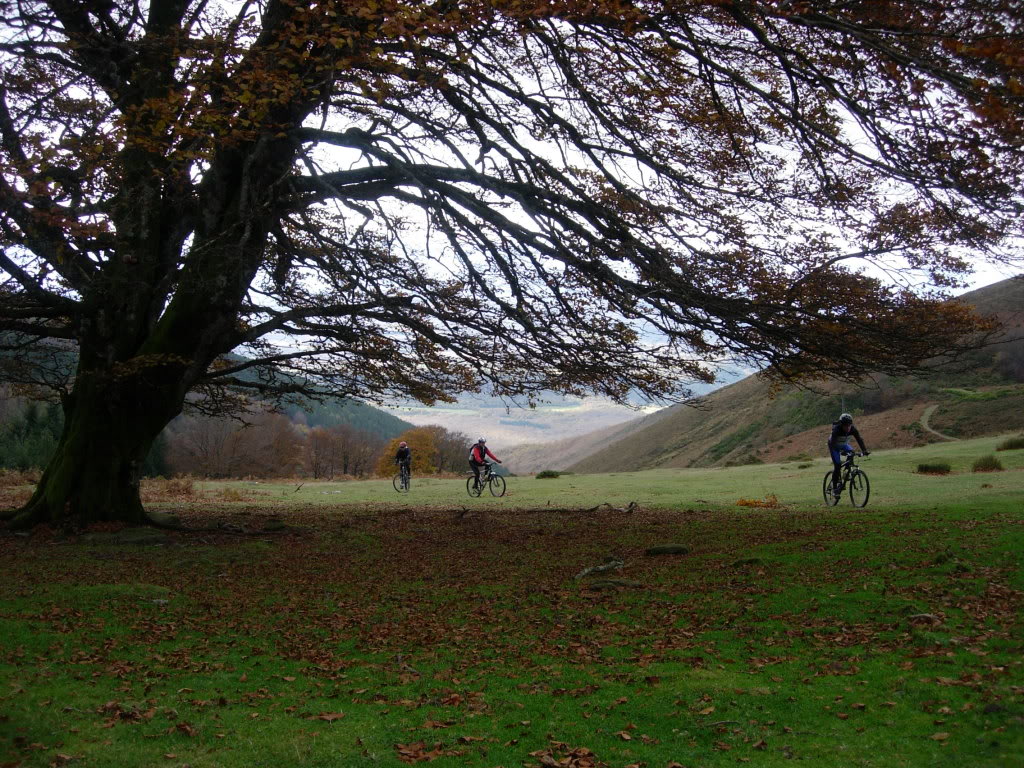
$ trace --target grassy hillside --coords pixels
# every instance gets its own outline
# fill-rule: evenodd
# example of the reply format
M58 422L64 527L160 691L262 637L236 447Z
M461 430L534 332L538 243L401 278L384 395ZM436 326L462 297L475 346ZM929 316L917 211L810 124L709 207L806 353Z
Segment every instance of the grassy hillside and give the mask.
M822 454L828 426L843 410L854 413L870 449L908 447L944 440L935 431L951 437L968 437L1024 429L1024 280L1008 280L962 296L984 314L995 314L1004 325L1000 343L980 349L959 366L918 378L895 379L880 375L860 388L832 383L811 392L790 387L773 394L764 379L753 376L709 394L700 408L677 406L650 417L632 431L568 467L576 472L610 472L662 467L691 467L757 463L802 456L817 456Z
M636 418L621 424L617 424L574 437L541 444L521 444L501 452L502 461L516 474L533 473L547 469L563 470L573 464L583 460L604 446L615 443L644 428L662 417L663 411L657 413Z

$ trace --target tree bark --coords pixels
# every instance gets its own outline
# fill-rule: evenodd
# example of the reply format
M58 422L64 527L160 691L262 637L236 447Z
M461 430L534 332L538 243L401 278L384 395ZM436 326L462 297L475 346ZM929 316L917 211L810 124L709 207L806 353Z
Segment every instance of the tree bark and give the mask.
M140 482L143 464L154 441L167 423L181 410L182 398L176 394L180 377L171 375L166 364L124 373L124 365L112 371L79 373L73 391L64 403L65 425L58 446L31 498L24 507L9 515L11 528L27 528L43 524L65 529L80 529L97 522L119 522L134 526L150 523L140 499Z

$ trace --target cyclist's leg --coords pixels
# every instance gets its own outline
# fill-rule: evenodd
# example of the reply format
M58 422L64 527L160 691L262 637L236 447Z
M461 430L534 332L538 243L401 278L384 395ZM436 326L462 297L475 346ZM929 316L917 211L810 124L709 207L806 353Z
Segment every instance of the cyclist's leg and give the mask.
M840 449L829 445L829 451L833 466L832 484L834 492L842 486L841 478L842 457Z
M469 463L472 470L475 478L474 483L475 487L479 487L480 483L480 473L481 465L474 461L470 461Z

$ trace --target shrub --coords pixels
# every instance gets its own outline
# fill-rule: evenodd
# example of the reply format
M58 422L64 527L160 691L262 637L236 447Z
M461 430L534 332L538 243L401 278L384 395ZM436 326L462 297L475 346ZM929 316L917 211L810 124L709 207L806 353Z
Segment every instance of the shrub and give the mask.
M188 476L182 476L171 478L166 478L160 476L152 478L143 478L141 485L141 497L144 502L182 500L187 500L195 498L196 492L193 479Z
M41 477L41 471L37 469L32 469L24 470L0 468L0 488L11 488L26 485L34 485L38 483Z
M951 472L951 468L950 464L942 462L938 462L934 463L922 463L917 466L917 472L923 474L947 474Z
M750 499L742 498L736 502L738 506L754 507L759 508L777 509L783 507L775 494L768 494L763 500L759 499Z
M552 470L544 470L536 474L536 479L550 479L557 478L562 474L558 471Z
M1007 439L996 448L997 451L1011 450L1024 449L1024 436Z
M972 466L972 471L977 472L982 472L1001 471L1004 469L1000 461L993 455L991 454L977 459Z
M798 465L797 466L798 469L805 469L810 467L813 466L812 463L802 463Z
M224 487L217 491L216 496L221 500L228 502L237 502L246 500L245 496L239 489L232 487Z

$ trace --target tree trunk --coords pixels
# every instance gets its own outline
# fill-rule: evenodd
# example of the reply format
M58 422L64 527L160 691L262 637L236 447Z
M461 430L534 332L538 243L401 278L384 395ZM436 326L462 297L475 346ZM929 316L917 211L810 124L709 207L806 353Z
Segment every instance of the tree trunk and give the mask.
M140 482L143 464L154 441L167 423L179 412L182 402L172 377L155 375L154 368L140 373L79 374L73 392L65 402L65 424L59 443L32 497L23 508L10 515L12 528L26 528L41 524L76 529L98 522L119 522L134 526L149 523L140 498Z

